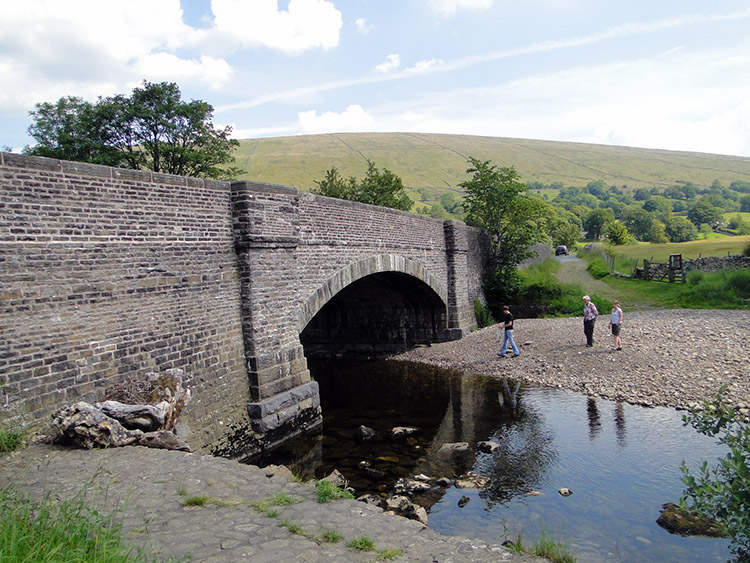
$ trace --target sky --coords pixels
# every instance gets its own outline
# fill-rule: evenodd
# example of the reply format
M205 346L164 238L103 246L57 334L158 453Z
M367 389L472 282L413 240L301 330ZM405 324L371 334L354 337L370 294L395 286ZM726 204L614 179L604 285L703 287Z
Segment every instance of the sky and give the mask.
M94 102L99 96L128 95L144 81L178 83L184 101L201 99L214 106L213 123L218 129L230 124L237 139L345 132L407 132L460 134L591 143L750 156L750 4L743 0L308 0L0 0L0 148L18 150L34 142L27 134L35 104L73 95Z

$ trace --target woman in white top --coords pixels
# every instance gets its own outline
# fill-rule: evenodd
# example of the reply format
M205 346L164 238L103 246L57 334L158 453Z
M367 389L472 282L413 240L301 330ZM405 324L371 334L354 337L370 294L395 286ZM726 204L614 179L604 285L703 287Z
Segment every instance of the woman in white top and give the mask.
M612 310L609 325L612 333L614 350L622 350L622 344L620 336L620 330L623 318L623 312L617 300L614 300L612 306Z

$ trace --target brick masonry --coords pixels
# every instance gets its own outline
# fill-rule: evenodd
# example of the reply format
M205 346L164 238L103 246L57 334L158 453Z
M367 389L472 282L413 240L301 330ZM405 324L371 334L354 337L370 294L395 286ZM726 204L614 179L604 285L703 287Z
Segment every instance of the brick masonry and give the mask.
M400 272L414 277L433 290L445 304L445 329L440 339L459 338L473 327L473 299L481 296L480 283L485 254L483 236L461 223L429 219L404 212L305 194L286 187L250 182L220 182L11 154L0 152L0 423L41 429L58 407L80 400L99 401L107 386L144 373L176 367L184 369L193 398L182 417L180 430L192 446L237 456L233 443L244 442L244 450L258 445L249 435L275 434L275 441L319 421L317 386L310 379L299 335L309 320L341 289L360 278L378 272Z

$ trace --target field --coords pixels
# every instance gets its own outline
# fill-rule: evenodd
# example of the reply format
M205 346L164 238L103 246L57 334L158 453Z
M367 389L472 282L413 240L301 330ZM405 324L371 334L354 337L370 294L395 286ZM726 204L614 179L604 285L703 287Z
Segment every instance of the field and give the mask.
M236 165L247 172L240 178L292 186L307 192L334 165L345 176L363 177L366 167L366 159L373 161L378 168L387 168L402 178L404 185L413 190L424 188L459 191L458 184L466 179L467 160L470 156L505 167L514 166L524 181L536 181L547 185L558 181L566 186L586 186L590 181L603 180L607 185L626 186L632 189L640 187L665 187L687 182L708 188L715 179L728 186L732 181L750 181L750 158L700 153L656 150L626 147L494 137L405 133L348 133L241 140L236 154Z
M750 242L750 235L733 237L725 236L680 243L667 243L661 244L639 243L635 245L629 245L613 247L616 263L638 260L641 265L644 258L656 262L667 262L670 254L682 254L683 259L711 256L721 256L742 254L744 249Z

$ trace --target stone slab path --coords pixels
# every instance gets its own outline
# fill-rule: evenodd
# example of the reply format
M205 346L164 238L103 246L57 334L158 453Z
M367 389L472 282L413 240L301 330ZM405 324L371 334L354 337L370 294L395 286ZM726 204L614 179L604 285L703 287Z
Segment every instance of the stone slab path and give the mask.
M381 550L401 550L403 554L393 560L400 562L453 563L474 562L542 562L541 558L516 554L501 546L460 537L442 536L415 521L383 513L381 509L351 499L318 503L313 485L294 482L284 468L260 468L224 459L199 454L135 447L88 451L45 445L34 446L0 457L0 487L16 486L38 500L49 494L55 499L68 499L86 487L86 501L110 513L115 512L122 517L124 535L129 546L147 546L147 552L159 558L217 563L243 561L258 563L311 562L328 561L357 562L376 561ZM252 506L269 502L281 492L300 501L289 506L267 505L279 513L274 518ZM347 542L363 536L373 539L378 551L358 552L346 546ZM185 498L204 495L210 499L204 507L185 507ZM343 537L338 543L326 543L320 539L326 531L334 531ZM289 531L292 526L299 527L300 534Z

